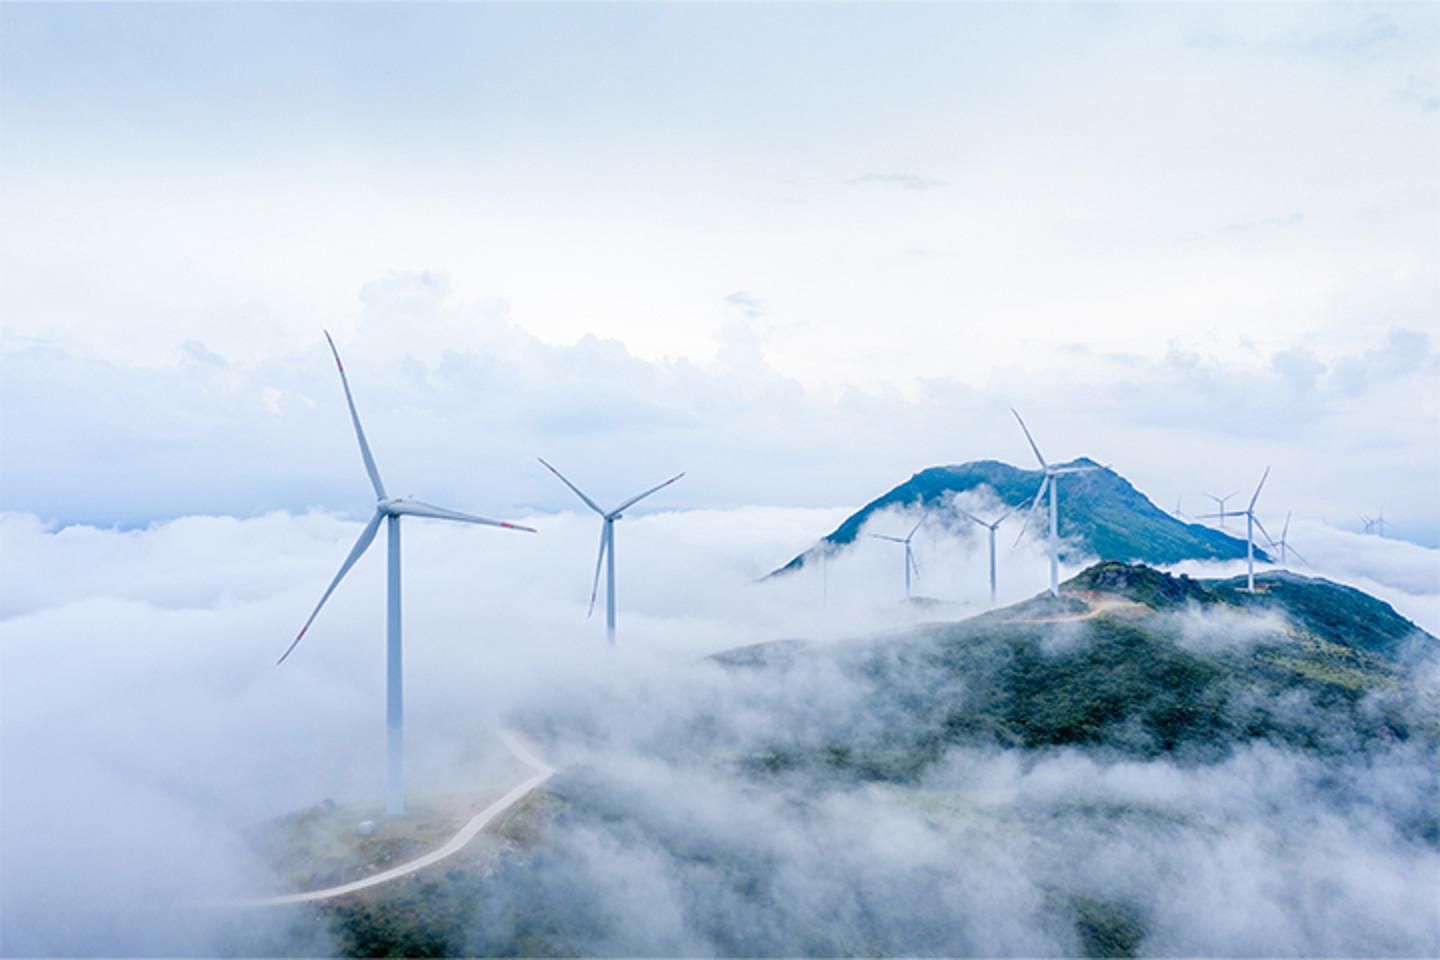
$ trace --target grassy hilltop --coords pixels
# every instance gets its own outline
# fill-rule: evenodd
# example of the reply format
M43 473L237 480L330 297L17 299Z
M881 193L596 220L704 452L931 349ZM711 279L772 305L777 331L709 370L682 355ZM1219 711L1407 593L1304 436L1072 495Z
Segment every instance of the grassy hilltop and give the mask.
M1264 574L1251 595L1240 580L1190 580L1136 564L1102 563L1066 582L1058 599L1046 595L963 622L819 646L791 640L736 649L627 693L574 697L533 710L524 725L554 750L577 746L589 761L569 764L484 853L316 910L349 955L1135 955L1428 953L1435 946L1425 877L1440 860L1440 824L1433 802L1440 708L1416 676L1436 663L1437 641L1378 600L1349 587L1288 574ZM1404 872L1389 891L1390 917L1370 898L1370 877Z

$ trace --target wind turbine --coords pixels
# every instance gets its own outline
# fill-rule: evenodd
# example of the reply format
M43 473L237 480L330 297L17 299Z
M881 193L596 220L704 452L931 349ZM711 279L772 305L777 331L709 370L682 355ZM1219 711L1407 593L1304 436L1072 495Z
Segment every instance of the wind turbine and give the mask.
M386 493L364 433L336 347L327 330L325 336L335 358L365 467L377 497L375 512L355 543L346 559L295 639L276 663L283 663L299 643L334 590L375 539L382 520L386 521L388 548L387 575L387 815L404 814L403 767L402 626L400 560L400 517L408 515L535 532L533 528L471 515L406 499L391 499Z
M1091 471L1099 468L1093 466L1061 467L1050 465L1045 461L1019 413L1012 407L1012 412L1019 422L1041 466L1044 476L1041 486L1035 495L1034 503L1037 508L1041 498L1049 491L1050 593L1058 598L1058 512L1056 495L1058 486L1057 476L1065 474Z
M1364 527L1363 533L1368 534L1376 534L1381 537L1384 537L1384 530L1385 522L1383 516L1383 506L1377 517L1373 518L1360 514Z
M1219 521L1219 526L1223 529L1225 525L1224 521L1227 516L1234 516L1239 515L1234 511L1227 512L1225 508L1225 502L1234 496L1239 492L1235 491L1221 498L1207 493L1204 495L1217 502L1218 513L1204 516L1207 518L1213 518L1218 517Z
M1014 513L1014 509L1007 511L998 518L992 522L987 522L963 510L958 511L975 523L988 529L989 533L989 544L990 602L992 607L996 604L997 590L996 563L996 532L999 524Z
M1268 540L1273 540L1255 515L1254 508L1271 468L1267 466L1246 510L1230 512L1232 516L1245 516L1247 521L1247 591L1254 593L1254 531L1257 526Z
M603 523L597 563L588 616L592 614L598 591L602 565L606 570L607 592L607 638L610 645L614 647L616 630L616 607L613 523L622 517L625 510L684 476L683 472L625 501L611 511L606 511L542 458L536 458L553 473L587 505L603 518Z
M1287 562L1287 550L1309 566L1308 561L1288 543L1288 528L1292 514L1288 510L1282 529L1282 534L1278 541L1271 540L1272 545L1280 550L1280 563L1284 566Z
M903 544L904 546L906 599L911 599L911 572L913 567L916 576L918 577L918 565L914 558L911 545L912 539L924 521L923 516L906 537L902 538L878 534L870 534L875 538Z

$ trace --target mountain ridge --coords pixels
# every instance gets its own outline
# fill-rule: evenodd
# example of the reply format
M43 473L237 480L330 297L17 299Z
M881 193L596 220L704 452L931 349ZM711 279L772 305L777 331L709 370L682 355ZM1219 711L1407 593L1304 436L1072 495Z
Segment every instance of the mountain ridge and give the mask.
M1116 472L1088 458L1082 457L1056 466L1090 468L1063 476L1058 483L1060 559L1073 562L1088 556L1103 560L1168 564L1188 560L1232 560L1246 557L1246 540L1201 524L1182 522L1159 508ZM918 509L951 530L975 527L954 508L954 497L986 487L1009 509L1017 511L1035 499L1044 474L990 459L925 468L851 514L832 532L767 576L773 577L801 569L811 562L854 543L866 521L878 512L894 507ZM1256 546L1255 559L1268 562L1270 556ZM1033 525L1044 527L1042 517Z

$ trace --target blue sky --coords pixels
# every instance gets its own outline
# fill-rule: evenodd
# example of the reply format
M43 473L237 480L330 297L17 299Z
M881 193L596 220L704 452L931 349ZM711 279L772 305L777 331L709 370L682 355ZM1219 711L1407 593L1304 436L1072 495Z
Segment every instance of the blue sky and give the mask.
M1440 543L1436 346L1440 15L1429 5L633 4L4 5L3 16L3 228L5 479L0 506L60 521L138 524L181 514L365 506L320 328L330 328L350 363L377 454L426 494L493 510L564 507L532 459L540 453L626 488L688 468L687 506L857 504L931 463L1029 456L1005 408L1022 407L1051 455L1108 461L1163 504L1248 485L1271 462L1276 505L1345 526L1383 507L1398 534Z

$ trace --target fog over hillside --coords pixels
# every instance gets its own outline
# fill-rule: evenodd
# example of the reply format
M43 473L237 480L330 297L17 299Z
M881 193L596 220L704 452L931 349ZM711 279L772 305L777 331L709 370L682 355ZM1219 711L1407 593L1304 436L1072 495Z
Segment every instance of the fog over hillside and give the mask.
M535 861L506 868L476 909L502 910L506 896L572 897L577 918L619 910L611 936L574 945L601 952L799 951L814 943L839 952L850 942L917 953L956 943L979 952L1074 953L1074 930L1050 916L1056 890L1076 890L1076 862L1046 850L1088 850L1085 888L1142 911L1154 942L1186 951L1414 953L1435 942L1423 899L1436 862L1433 841L1405 835L1403 827L1434 796L1433 759L1406 747L1326 762L1259 744L1205 769L1053 754L1034 762L1008 752L958 751L928 773L917 794L879 786L829 791L783 780L761 789L686 758L673 737L700 710L719 718L726 751L743 751L759 736L885 721L853 716L853 685L823 672L782 690L746 684L698 658L734 646L787 637L826 643L980 612L986 592L983 540L938 545L923 569L945 604L905 607L898 556L871 540L818 575L755 583L773 565L833 527L844 512L750 508L629 516L617 526L621 640L606 650L601 617L585 620L599 524L576 514L532 516L538 535L407 522L405 549L407 739L411 789L447 783L459 756L483 746L501 716L554 718L553 758L569 765L555 789L576 799ZM344 582L289 662L274 666L361 526L317 513L253 518L191 517L134 531L46 527L27 515L4 515L1 873L4 953L302 952L328 944L324 930L296 940L291 916L258 926L184 904L258 889L267 878L237 837L246 825L318 802L378 796L383 778L383 562L374 550ZM1368 585L1426 628L1436 629L1435 551L1347 533L1291 530L1323 574ZM696 867L696 844L763 867L773 894L766 908L716 897L724 863ZM1002 603L1044 589L1044 557L1029 541L1001 556ZM633 916L614 900L624 879L674 907ZM1113 831L1097 811L1109 804L1154 805L1159 812ZM925 790L959 790L979 820L926 808ZM1388 941L1368 925L1377 916L1393 931ZM1417 680L1434 693L1434 670Z
M900 536L923 518L902 508L875 512L848 548L783 578L762 580L874 499L924 469L987 460L1013 475L1037 467L1015 409L1050 462L1107 464L1163 512L1211 513L1213 495L1238 508L1267 475L1257 514L1306 558L1293 569L1369 591L1429 632L1440 633L1440 195L1440 3L1277 4L781 3L0 3L0 955L299 955L350 951L396 916L339 907L237 913L222 903L285 885L250 843L256 823L381 797L385 774L385 550L377 543L349 574L288 660L277 665L375 509L350 417L357 410L389 495L536 526L536 535L406 519L403 552L406 784L418 796L512 777L514 761L492 734L510 723L561 769L488 868L431 876L443 937L364 942L411 954L1438 954L1434 662L1422 641L1391 663L1312 643L1349 685L1255 685L1234 662L1289 630L1283 618L1178 611L1148 649L1076 624L945 649L971 671L921 671L905 654L989 609L987 540L973 524L922 526L908 603ZM982 735L981 678L1023 661L1038 674L1082 663L1090 650L1162 649L1168 661L1223 680L1203 716L1226 735L1172 749L1141 723L1079 746ZM601 524L536 458L541 455L604 505L686 472L617 525L619 643L605 644L604 603L588 618ZM1045 540L1014 518L998 532L998 603L1023 603L1049 585ZM788 669L722 668L712 655L780 640ZM1233 578L1244 564L1187 561L1174 573ZM1071 542L1061 578L1108 558ZM992 517L998 504L975 488L958 505Z

